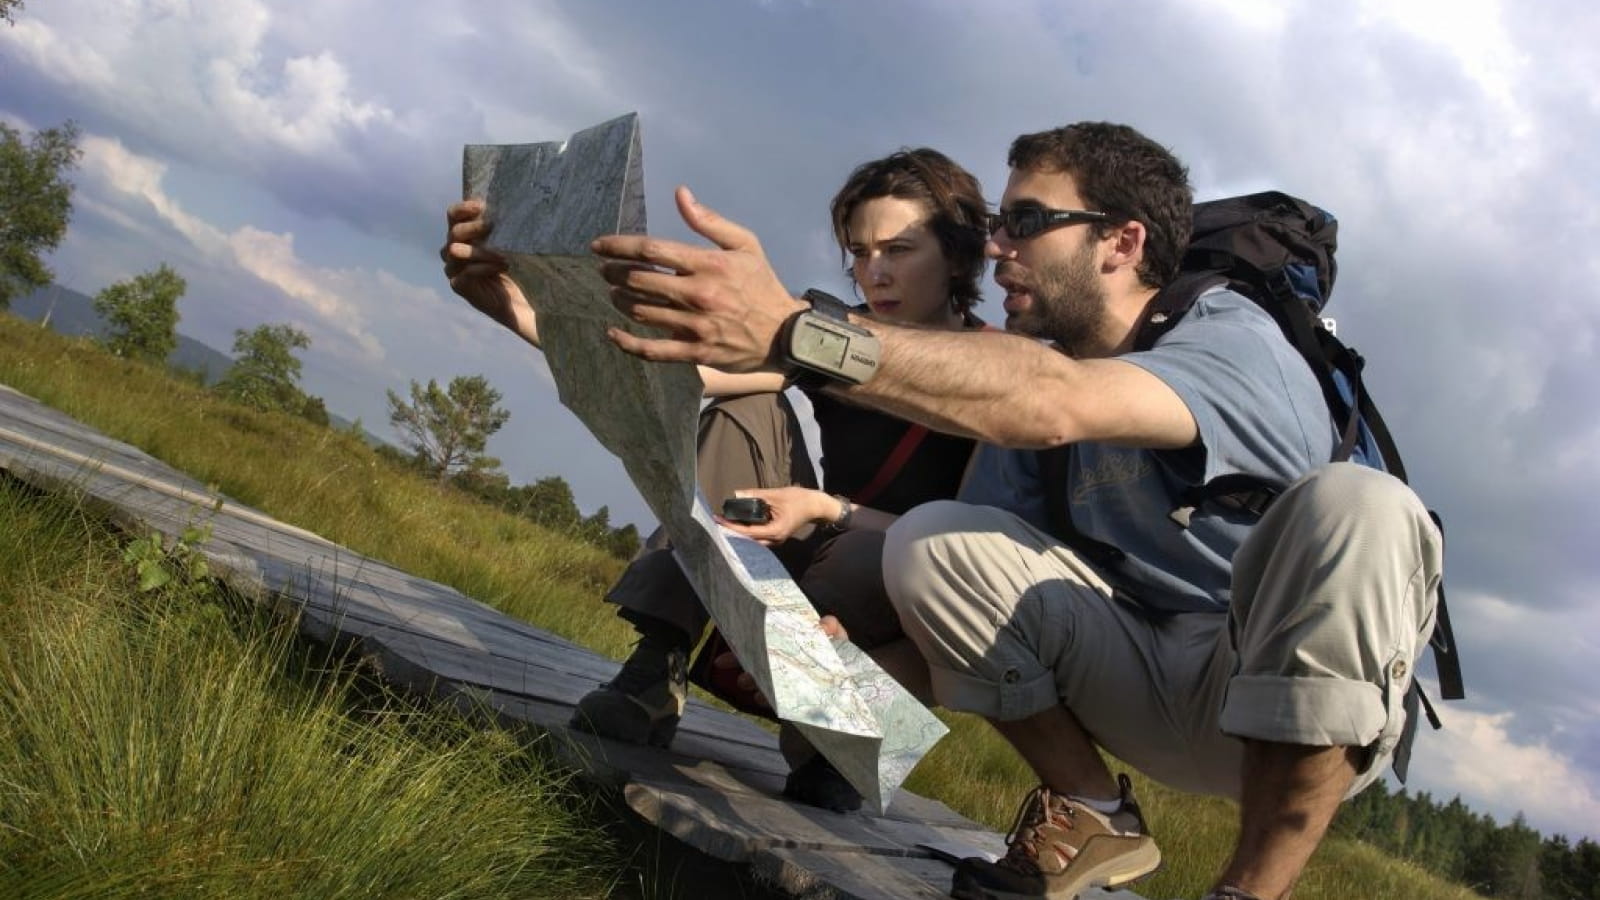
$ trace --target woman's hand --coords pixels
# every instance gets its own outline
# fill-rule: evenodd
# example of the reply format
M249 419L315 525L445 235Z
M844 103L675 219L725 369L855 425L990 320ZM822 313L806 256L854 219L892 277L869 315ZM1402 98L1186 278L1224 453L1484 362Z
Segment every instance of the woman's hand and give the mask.
M492 229L484 214L485 208L482 200L474 199L457 203L447 208L447 237L440 254L451 289L478 310L535 346L539 346L535 312L521 290L509 276L507 263L504 256L482 245Z
M758 498L766 501L770 511L770 520L764 524L740 524L718 519L726 527L767 546L778 544L788 540L810 523L836 521L840 515L840 500L819 490L794 486L768 489L751 489L736 491L735 496L743 498Z
M726 671L737 671L736 684L742 690L749 692L752 705L771 711L771 703L758 688L754 678L743 670L736 655L730 650L719 655L712 660L713 667ZM819 626L826 636L835 643L848 640L848 632L835 616L826 615L821 617Z

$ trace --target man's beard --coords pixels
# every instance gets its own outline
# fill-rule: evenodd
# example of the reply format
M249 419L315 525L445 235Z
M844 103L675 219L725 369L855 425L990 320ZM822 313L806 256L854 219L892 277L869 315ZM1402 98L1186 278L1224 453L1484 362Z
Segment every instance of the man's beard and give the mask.
M1028 288L1033 300L1032 307L1007 324L1010 330L1053 341L1071 357L1083 358L1094 351L1106 330L1107 312L1107 297L1096 272L1094 243L1086 243L1071 257L1033 270L1028 280Z

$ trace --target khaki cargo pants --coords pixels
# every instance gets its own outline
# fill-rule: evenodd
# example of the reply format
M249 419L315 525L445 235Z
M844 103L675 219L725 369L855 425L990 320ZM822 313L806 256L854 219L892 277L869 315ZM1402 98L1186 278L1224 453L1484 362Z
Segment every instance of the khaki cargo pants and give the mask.
M1235 555L1232 608L1225 612L1157 616L1114 596L1100 576L1061 543L1006 511L946 501L917 507L888 532L884 558L886 587L906 634L928 662L934 697L944 706L1000 720L1020 720L1060 702L1072 711L1099 745L1139 771L1179 789L1238 797L1243 738L1317 746L1355 746L1369 749L1352 794L1378 778L1405 730L1404 701L1415 663L1431 635L1441 575L1441 538L1414 492L1391 476L1354 464L1334 464L1310 474L1279 498Z

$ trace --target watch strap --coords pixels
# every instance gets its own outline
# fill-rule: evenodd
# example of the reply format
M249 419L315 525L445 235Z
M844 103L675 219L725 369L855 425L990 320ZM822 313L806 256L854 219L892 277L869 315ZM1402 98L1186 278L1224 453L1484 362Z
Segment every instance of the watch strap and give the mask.
M850 307L844 301L833 295L817 289L809 289L800 297L811 304L812 311L843 322L848 322L849 318Z
M824 525L829 531L837 533L848 530L853 516L853 508L850 499L842 494L835 494L831 495L840 505L840 513L836 518Z

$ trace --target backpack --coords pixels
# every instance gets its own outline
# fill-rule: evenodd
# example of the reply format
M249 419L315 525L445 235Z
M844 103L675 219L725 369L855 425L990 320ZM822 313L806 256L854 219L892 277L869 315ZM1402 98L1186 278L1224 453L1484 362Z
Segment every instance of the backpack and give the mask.
M1333 321L1321 316L1335 282L1337 221L1331 214L1282 192L1267 192L1195 204L1193 235L1181 263L1179 275L1154 297L1135 337L1134 350L1147 350L1178 323L1202 293L1221 285L1253 300L1270 315L1316 376L1340 438L1329 462L1349 461L1383 470L1406 482L1406 470L1387 426L1362 381L1363 357L1338 339ZM1072 526L1065 493L1067 447L1041 451L1041 469L1051 530L1070 547L1102 566L1114 567L1124 556L1119 549L1084 535ZM1245 474L1229 474L1186 490L1170 517L1185 528L1193 511L1207 503L1220 504L1260 516L1287 485ZM1437 665L1441 698L1451 700L1464 698L1460 661L1441 585L1435 628L1430 640ZM1414 679L1406 700L1408 728L1395 757L1395 769L1403 783L1419 701L1436 730L1442 723ZM1429 510L1434 522L1443 529L1438 515Z

